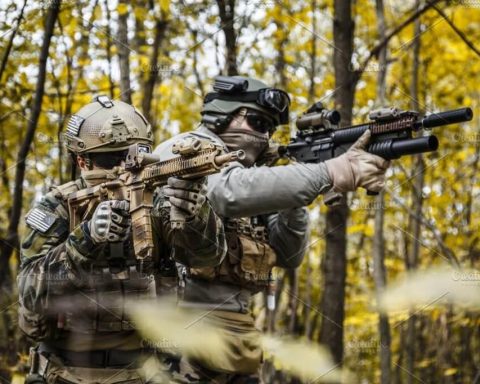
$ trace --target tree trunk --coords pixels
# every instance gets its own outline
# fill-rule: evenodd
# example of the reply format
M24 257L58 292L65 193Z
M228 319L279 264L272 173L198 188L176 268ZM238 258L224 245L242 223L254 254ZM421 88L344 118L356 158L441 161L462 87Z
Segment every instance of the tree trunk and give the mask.
M290 317L288 321L288 332L292 335L296 333L297 316L298 296L299 292L298 291L298 270L295 268L291 268L287 270L289 281L290 286L289 299L289 305Z
M193 63L192 66L192 70L194 74L197 86L201 94L202 98L205 96L205 91L204 87L199 70L198 65L199 61L198 60L198 55L197 51L198 45L198 30L188 28L191 34L194 46L192 50L192 59Z
M114 82L112 76L112 45L110 35L111 37L111 15L108 3L108 0L104 0L104 4L106 15L106 32L107 36L106 41L106 55L108 66L108 70L109 90L110 98L113 99L114 97L114 93L115 87Z
M418 219L422 216L423 192L425 167L422 154L420 154L415 157L416 162L414 172L415 178L412 192L413 198L413 205L412 210L415 216L411 218L411 230L413 238L411 242L411 249L408 253L407 268L414 271L417 267L419 256L421 240L421 221ZM411 91L410 89L412 103L411 108L416 111L420 111L419 94L418 88L420 44L421 28L421 21L418 17L414 23L413 58ZM407 376L407 383L412 384L414 381L416 341L417 337L416 333L417 315L412 313L407 322L406 357L406 370L412 374ZM420 9L420 0L416 0L416 8Z
M221 24L221 28L224 33L226 48L225 66L226 74L230 76L238 75L237 60L237 36L234 25L235 17L235 0L217 0L217 4L219 9L219 13Z
M24 11L28 0L24 0L24 2L18 17L17 19L16 26L13 30L4 52L0 65L0 85L2 82L3 76L10 53L13 46L13 42L23 18Z
M304 317L304 334L307 339L310 340L312 339L312 329L313 331L311 315L312 295L312 270L310 256L308 250L305 259L307 273L305 291Z
M121 94L120 96L121 100L132 105L132 101L131 97L132 93L130 78L130 63L129 54L130 52L128 36L128 27L127 23L128 17L128 12L122 12L124 11L118 13L118 20L117 45L119 62L120 72L120 88ZM128 7L128 1L124 0L119 0L119 7Z
M386 281L386 270L384 261L385 257L384 236L384 217L385 213L384 204L385 200L383 191L376 197L375 214L375 228L373 242L373 257L374 275L377 297L377 301L385 289ZM391 381L391 336L388 315L379 312L379 322L378 324L380 345L378 349L380 356L381 384L389 384ZM379 70L377 78L377 107L383 107L386 102L387 49L388 49L388 43L379 51ZM385 14L383 0L376 0L376 6L377 22L380 40L384 39L386 35Z
M32 102L31 113L29 118L25 136L18 153L15 177L14 189L12 206L9 224L7 232L7 237L3 243L1 249L0 281L4 289L9 291L12 285L9 267L9 261L13 251L18 249L18 228L21 215L23 199L23 184L25 176L26 160L28 154L33 140L41 110L46 78L46 68L50 44L56 22L60 9L61 0L56 0L51 2L46 17L44 36L40 54L38 76L34 98Z
M313 104L315 97L315 84L317 53L316 44L317 46L317 20L316 16L317 0L311 0L311 4L312 20L311 26L312 32L311 37L312 49L310 53L310 60L309 77L310 81L309 83L308 98L309 104Z
M322 303L322 322L320 332L320 342L326 344L330 349L336 362L340 363L343 358L343 327L345 312L346 252L346 233L347 221L349 210L344 196L338 205L328 209L326 220L326 253L323 267L325 278ZM335 83L335 107L340 113L344 124L351 124L355 85L350 67L353 48L354 24L352 19L351 0L334 0L334 20L333 24L334 38L334 57Z
M147 77L144 85L142 106L143 112L147 120L154 126L155 126L151 112L152 101L156 84L160 73L158 59L160 48L166 32L168 24L168 21L161 15L161 19L157 19L155 25L155 34L151 57L150 57Z

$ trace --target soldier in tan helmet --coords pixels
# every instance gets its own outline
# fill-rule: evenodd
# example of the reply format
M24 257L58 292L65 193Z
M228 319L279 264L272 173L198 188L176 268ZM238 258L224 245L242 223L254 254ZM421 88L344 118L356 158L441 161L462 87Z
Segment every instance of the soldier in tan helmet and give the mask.
M70 233L69 226L70 218L66 198L71 193L104 182L112 176L111 168L121 165L130 144L140 144L144 151L150 151L153 139L150 125L134 107L101 95L70 118L65 136L66 144L81 174L78 179L54 188L42 198L26 216L27 233L21 245L21 270L18 280L20 302L19 325L26 334L39 344L31 353L32 370L27 382L36 383L145 383L147 379L141 373L140 367L152 352L144 344L127 317L125 305L127 300L156 297L176 276L175 260L193 267L204 267L217 265L223 256L225 239L222 224L206 201L204 180L189 181L171 178L170 190L184 193L183 197L168 200L160 190L155 197L153 211L154 251L152 260L140 264L133 251L130 224L129 202L125 200L104 201ZM186 216L184 229L173 229L170 223L170 211L174 205ZM186 212L185 207L198 207Z
M173 364L171 370L179 383L260 383L258 372L263 358L251 310L251 299L254 294L267 289L272 281L272 267L297 268L302 261L308 242L308 215L305 207L317 197L329 191L346 192L362 187L378 192L383 186L388 162L365 151L369 136L364 136L342 156L319 164L294 164L272 167L259 165L260 161L269 148L269 139L278 125L288 123L290 98L284 91L272 88L259 80L238 76L230 77L218 76L214 85L214 91L206 95L202 111L202 125L196 130L181 136L207 137L221 144L228 150L245 150L245 159L231 164L220 173L208 177L208 197L214 209L223 219L227 238L228 252L220 266L203 268L183 267L184 285L179 305L186 308L197 308L206 310L205 320L210 321L223 331L229 344L229 351L218 359L196 361L182 357L179 363ZM154 150L157 155L168 156L173 140L162 143ZM165 191L169 195L181 197L182 191ZM274 304L270 295L269 306Z

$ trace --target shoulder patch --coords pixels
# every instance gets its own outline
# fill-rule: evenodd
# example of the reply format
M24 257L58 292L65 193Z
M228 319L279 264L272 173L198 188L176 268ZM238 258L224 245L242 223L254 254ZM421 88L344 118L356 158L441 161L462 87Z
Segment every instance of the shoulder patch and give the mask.
M45 211L38 208L34 208L27 214L26 218L26 222L29 226L38 231L42 233L46 233L53 225L57 219L56 215L50 212Z

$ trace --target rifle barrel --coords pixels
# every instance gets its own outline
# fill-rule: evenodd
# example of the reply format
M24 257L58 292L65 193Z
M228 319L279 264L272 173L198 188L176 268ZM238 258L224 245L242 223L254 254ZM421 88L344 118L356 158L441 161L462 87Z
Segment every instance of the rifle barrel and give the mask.
M471 108L467 107L443 112L433 113L426 117L422 120L421 125L424 128L431 128L446 125L469 121L473 119L473 112Z

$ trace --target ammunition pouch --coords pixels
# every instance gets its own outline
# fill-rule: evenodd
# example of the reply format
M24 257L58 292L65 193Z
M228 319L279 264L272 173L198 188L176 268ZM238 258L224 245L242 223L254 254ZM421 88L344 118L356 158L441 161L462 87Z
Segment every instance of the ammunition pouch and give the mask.
M91 334L102 332L114 332L135 330L134 325L125 317L127 301L154 298L156 294L156 285L154 275L139 273L132 265L121 277L115 275L106 270L102 272L96 271L94 278L95 284L91 284L67 295L59 298L59 307L65 311L58 311L57 327L63 330Z
M225 227L228 251L221 265L216 267L198 268L190 268L187 274L191 277L207 280L215 280L241 286L255 292L259 291L268 286L271 271L276 262L276 254L269 244L267 230L262 226L251 226L240 220L236 221L226 221Z

